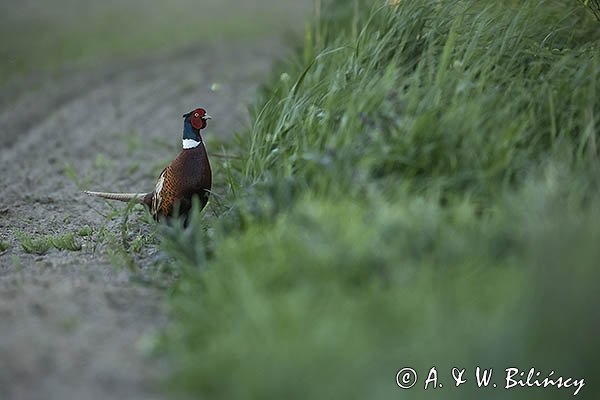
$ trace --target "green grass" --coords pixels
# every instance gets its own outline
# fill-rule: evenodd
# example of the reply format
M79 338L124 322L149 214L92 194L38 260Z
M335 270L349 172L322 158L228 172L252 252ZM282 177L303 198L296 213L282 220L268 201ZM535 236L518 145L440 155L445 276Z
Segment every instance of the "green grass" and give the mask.
M586 378L580 398L595 398L598 315L600 208L598 128L600 121L600 24L576 1L481 2L402 1L399 7L380 7L369 2L337 1L327 6L309 28L298 55L279 66L254 109L252 126L231 151L245 156L216 164L217 180L229 182L230 190L213 205L219 218L195 216L191 229L165 229L165 248L183 275L172 296L173 324L166 333L165 346L178 363L171 388L199 398L371 398L569 398L575 389L477 389L473 383L475 367L494 368L496 382L503 387L502 371L508 367L536 368L544 378L552 370L558 375ZM411 366L421 374L418 386L402 392L394 383L397 370ZM437 366L444 389L423 391L424 377L431 366ZM469 383L454 389L450 367L467 368Z
M25 252L41 255L46 254L52 247L58 250L81 251L81 245L73 233L68 232L63 234L45 235L34 236L20 231L16 236L22 247Z
M587 7L596 18L600 21L600 1L598 0L578 0L582 3Z

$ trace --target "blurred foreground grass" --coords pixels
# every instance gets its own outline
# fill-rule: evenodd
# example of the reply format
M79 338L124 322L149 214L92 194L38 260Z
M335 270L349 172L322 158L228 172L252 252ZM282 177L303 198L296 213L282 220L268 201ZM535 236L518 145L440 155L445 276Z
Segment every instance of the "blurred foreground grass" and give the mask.
M202 1L186 0L165 1L151 0L111 0L99 2L67 0L51 0L42 2L27 0L18 2L0 1L0 84L16 75L40 71L52 71L61 67L111 61L117 58L129 58L151 53L171 51L195 45L201 46L214 43L221 39L243 39L283 32L290 26L290 22L306 14L308 0L287 0L283 1L267 0L206 0Z
M196 219L191 229L166 231L165 246L183 274L172 299L174 321L165 344L179 363L172 387L202 398L466 398L570 398L576 389L503 389L505 367L535 368L542 374L586 379L580 398L597 398L599 305L600 211L598 128L600 124L600 24L575 1L478 2L402 1L398 7L340 0L332 3L307 32L302 52L280 67L256 106L252 127L234 149L244 157L220 163L217 169L232 187L227 196L211 200L220 213L219 219ZM410 391L401 391L394 382L397 370L413 366L420 374L420 382ZM474 367L494 368L498 388L476 389ZM426 371L436 365L444 389L423 391ZM450 367L466 368L468 383L458 389L453 386Z

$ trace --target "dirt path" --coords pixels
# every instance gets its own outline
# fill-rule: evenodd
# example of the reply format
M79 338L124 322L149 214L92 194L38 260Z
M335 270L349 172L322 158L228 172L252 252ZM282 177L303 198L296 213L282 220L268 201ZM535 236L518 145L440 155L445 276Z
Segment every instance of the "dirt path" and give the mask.
M246 107L282 46L274 41L213 46L127 64L80 72L49 82L42 79L8 87L0 93L0 240L10 243L9 249L0 253L0 399L162 399L156 387L169 368L161 359L146 354L147 342L167 321L164 306L165 292L153 286L138 283L139 273L132 274L111 264L111 242L100 241L101 228L110 209L105 202L82 195L72 175L87 188L102 190L150 190L161 167L180 150L181 114L201 104L214 116L206 134L210 154L214 138L227 138L246 121ZM84 231L92 226L92 236L77 238L84 245L81 251L50 250L44 255L25 254L15 236L19 231L34 235ZM154 274L156 261L162 259L155 246L146 246L138 257L144 274ZM119 235L119 221L117 217L107 224L107 232Z

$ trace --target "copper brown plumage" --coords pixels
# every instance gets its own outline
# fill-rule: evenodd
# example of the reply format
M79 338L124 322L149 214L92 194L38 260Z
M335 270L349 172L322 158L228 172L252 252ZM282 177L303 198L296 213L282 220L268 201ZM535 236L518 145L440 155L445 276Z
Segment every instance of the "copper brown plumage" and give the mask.
M192 205L192 196L197 195L202 209L206 205L211 187L211 169L204 146L200 146L190 149L184 149L163 171L160 175L154 192L151 197L152 203L148 204L155 219L165 216L169 218L178 207L179 214L187 215Z
M170 218L176 214L182 216L186 219L192 207L193 198L197 196L201 210L207 204L212 182L212 175L207 153L202 139L200 135L200 130L206 127L207 121L210 117L202 107L184 115L183 148L179 154L159 175L154 191L145 194L129 193L85 192L106 199L125 201L137 201L149 207L153 216L157 220L164 218Z

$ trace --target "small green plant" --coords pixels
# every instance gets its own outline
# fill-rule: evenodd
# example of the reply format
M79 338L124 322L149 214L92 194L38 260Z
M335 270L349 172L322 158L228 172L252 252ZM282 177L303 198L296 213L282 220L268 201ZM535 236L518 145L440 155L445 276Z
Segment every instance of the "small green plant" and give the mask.
M68 233L56 235L48 235L34 236L20 231L16 236L22 247L25 252L42 255L48 252L51 248L55 248L59 250L79 251L82 247L75 237L73 233Z
M63 172L66 177L72 182L73 182L78 189L82 190L88 186L91 180L91 176L87 175L82 178L78 175L76 170L69 162L65 163Z
M0 252L2 252L10 248L10 244L6 241L0 241Z
M77 240L74 234L69 232L61 235L49 236L49 239L52 246L59 250L79 251L82 247L80 243Z
M23 232L19 232L16 236L22 247L25 252L30 253L41 255L46 253L52 246L50 241L47 236L34 237Z
M93 232L93 228L91 226L87 225L87 226L82 227L77 231L77 235L83 237L91 236Z
M137 172L140 168L141 167L140 163L136 162L135 162L131 164L131 165L128 169L128 174L132 175L133 174Z
M94 165L96 169L106 169L113 165L113 161L112 161L103 154L102 153L98 153L94 161Z
M81 188L81 183L79 178L76 172L74 167L69 163L67 162L64 167L64 173L67 178L71 181L79 188Z

